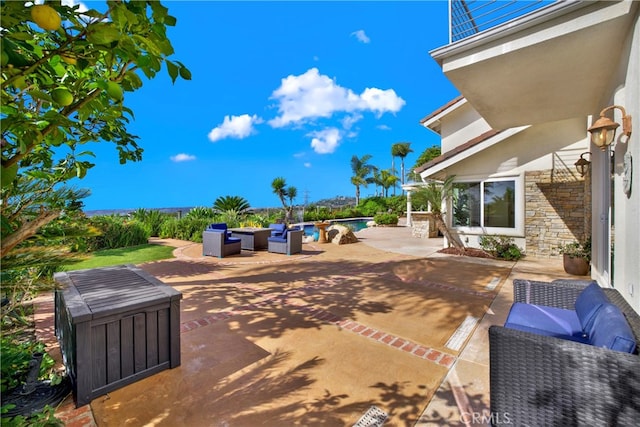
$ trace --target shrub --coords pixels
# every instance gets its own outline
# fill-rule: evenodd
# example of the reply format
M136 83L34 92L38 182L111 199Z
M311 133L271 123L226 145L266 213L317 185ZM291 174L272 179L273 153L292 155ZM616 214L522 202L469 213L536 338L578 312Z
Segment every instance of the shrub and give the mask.
M583 242L578 242L578 241L562 245L559 249L560 254L565 254L573 258L583 258L590 262L591 258L591 238L589 237Z
M212 208L202 207L193 207L185 216L185 218L196 219L210 219L215 217L215 213Z
M378 214L374 216L374 220L376 224L381 225L397 225L399 219L397 214L389 213L381 213L383 214Z
M147 243L150 236L150 230L137 220L115 215L107 216L95 216L90 219L91 224L99 230L100 235L88 238L87 247L91 251L106 249L112 249L124 247L135 246Z
M162 223L172 217L170 214L163 213L158 210L149 210L141 208L131 213L131 217L139 221L149 230L150 236L159 236Z
M373 216L379 213L387 212L388 208L387 206L386 199L381 197L372 197L367 199L366 199L359 204L358 209L362 212L363 216Z
M190 241L198 243L202 242L202 233L211 222L218 222L209 218L193 218L186 216L186 217L178 220L173 218L168 220L163 223L160 232L160 238L171 238Z
M517 261L523 257L524 255L521 250L513 241L515 239L505 236L495 235L497 236L489 235L482 235L479 240L480 246L486 251L490 253L495 257L500 259Z
M54 360L46 351L45 345L40 342L35 342L30 340L22 342L18 342L10 336L2 336L1 341L2 350L0 384L1 384L0 391L4 393L26 382L30 362L34 353L43 353L43 357L39 373L38 378L50 380L54 383L59 383L61 378L53 373L53 368L55 364Z

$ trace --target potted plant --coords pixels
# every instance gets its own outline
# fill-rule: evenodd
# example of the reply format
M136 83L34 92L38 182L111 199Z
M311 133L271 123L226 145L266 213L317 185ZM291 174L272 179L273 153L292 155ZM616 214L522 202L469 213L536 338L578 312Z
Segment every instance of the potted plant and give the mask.
M591 238L589 237L583 242L576 241L571 243L566 244L560 247L560 251L563 255L563 264L565 272L574 275L587 275L590 267L591 253Z

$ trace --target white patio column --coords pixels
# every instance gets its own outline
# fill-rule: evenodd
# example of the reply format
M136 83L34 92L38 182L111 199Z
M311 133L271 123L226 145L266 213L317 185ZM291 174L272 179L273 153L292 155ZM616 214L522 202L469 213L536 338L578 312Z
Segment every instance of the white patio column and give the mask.
M407 226L410 227L412 226L412 222L411 217L412 211L411 194L411 190L407 189Z

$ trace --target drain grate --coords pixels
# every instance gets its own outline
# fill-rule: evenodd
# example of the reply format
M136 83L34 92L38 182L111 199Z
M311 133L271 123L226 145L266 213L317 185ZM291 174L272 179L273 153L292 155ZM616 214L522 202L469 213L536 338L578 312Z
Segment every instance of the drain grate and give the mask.
M388 414L383 411L379 408L375 406L371 406L367 411L352 427L378 427L382 426L388 417Z

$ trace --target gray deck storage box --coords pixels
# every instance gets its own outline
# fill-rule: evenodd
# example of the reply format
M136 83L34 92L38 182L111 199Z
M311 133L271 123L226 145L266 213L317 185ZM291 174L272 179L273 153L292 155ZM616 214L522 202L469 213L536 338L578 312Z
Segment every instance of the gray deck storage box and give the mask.
M121 266L57 273L53 276L63 287L55 292L55 329L67 371L72 383L76 405L81 407L95 398L163 370L180 366L180 307L181 293L133 265Z

